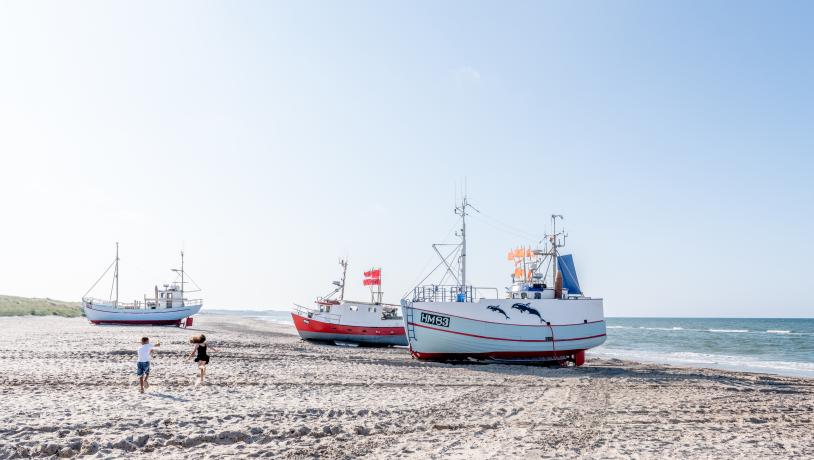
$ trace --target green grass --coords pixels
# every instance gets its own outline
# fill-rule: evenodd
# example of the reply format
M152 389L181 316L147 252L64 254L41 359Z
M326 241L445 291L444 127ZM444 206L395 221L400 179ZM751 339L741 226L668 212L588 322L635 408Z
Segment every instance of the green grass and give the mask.
M83 310L79 302L67 302L44 298L30 298L0 295L0 316L25 316L29 315L38 316L49 316L76 317L83 316Z

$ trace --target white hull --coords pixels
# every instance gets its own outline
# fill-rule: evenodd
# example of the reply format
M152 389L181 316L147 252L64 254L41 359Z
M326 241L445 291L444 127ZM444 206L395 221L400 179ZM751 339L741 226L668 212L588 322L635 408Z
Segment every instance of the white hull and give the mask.
M192 316L198 313L202 307L201 303L179 306L175 306L171 308L117 308L109 304L83 302L85 315L89 321L95 324L116 324L149 325L168 325L180 323L182 319Z
M577 353L601 345L606 340L606 328L601 299L576 298L567 299L482 299L472 302L403 302L404 318L411 353L418 359L454 359L472 357L482 359L507 359L561 360L574 357ZM521 304L539 313L539 317L528 311L523 312L511 306Z

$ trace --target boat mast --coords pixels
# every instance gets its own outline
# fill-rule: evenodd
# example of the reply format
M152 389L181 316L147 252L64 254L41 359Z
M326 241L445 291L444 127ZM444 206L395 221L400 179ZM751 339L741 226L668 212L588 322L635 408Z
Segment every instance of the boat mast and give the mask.
M347 267L348 264L346 259L340 259L340 265L342 266L343 270L340 289L340 294L339 301L343 301L344 297L345 284Z
M181 299L183 303L184 295L184 253L182 249L181 254Z
M462 224L460 236L461 236L461 248L460 265L461 283L464 290L466 289L466 219L468 202L467 197L464 193L461 205L455 209L455 212L461 216Z
M379 283L377 286L377 298L375 302L373 303L381 304L382 300L382 296L381 277L381 267L377 268L380 272Z
M461 236L461 245L460 268L462 292L466 292L466 223L467 209L471 208L477 212L479 212L476 208L469 203L465 192L460 206L455 208L455 212L461 216L462 224L460 236Z
M119 297L119 244L120 243L116 242L116 256L115 263L116 261L114 275L115 281L116 293L115 306L118 307Z
M556 220L558 217L561 221L563 219L563 215L555 215L553 213L551 217L552 221L552 234L551 238L552 248L551 252L552 268L552 287L556 285L556 277L558 269L557 264L558 253L557 248L562 246L565 244L558 244L557 239L558 235L556 229Z

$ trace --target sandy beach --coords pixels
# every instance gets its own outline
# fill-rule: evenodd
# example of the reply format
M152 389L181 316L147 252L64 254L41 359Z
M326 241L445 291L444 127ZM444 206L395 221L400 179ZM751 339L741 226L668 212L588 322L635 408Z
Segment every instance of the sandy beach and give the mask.
M335 347L302 342L290 327L256 320L202 315L193 329L92 326L82 318L29 317L0 319L0 458L91 456L97 458L210 458L239 457L315 458L757 458L814 458L814 379L681 368L591 359L581 368L423 363L411 359L406 350ZM204 331L215 348L206 386L194 386L195 367L183 359L191 349L187 337ZM143 334L162 342L152 364L151 386L146 394L140 394L134 373L137 342Z

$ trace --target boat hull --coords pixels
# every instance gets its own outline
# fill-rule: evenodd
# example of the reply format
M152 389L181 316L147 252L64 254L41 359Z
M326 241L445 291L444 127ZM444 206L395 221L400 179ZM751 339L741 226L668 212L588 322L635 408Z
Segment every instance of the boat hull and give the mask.
M85 302L83 305L85 315L90 322L94 324L139 325L180 325L183 319L194 315L198 313L203 305L188 305L170 308L144 309L132 309L116 308L111 305L93 304Z
M300 337L306 340L330 342L344 342L375 346L407 346L407 340L403 325L396 321L388 321L397 325L391 326L359 325L344 324L324 321L314 318L310 318L291 312L292 319Z
M547 299L535 300L503 299L481 299L476 302L404 302L402 306L410 350L414 358L431 360L484 359L515 361L560 361L564 360L581 361L585 350L601 345L606 340L606 330L601 299ZM514 305L520 305L534 311L515 309Z

